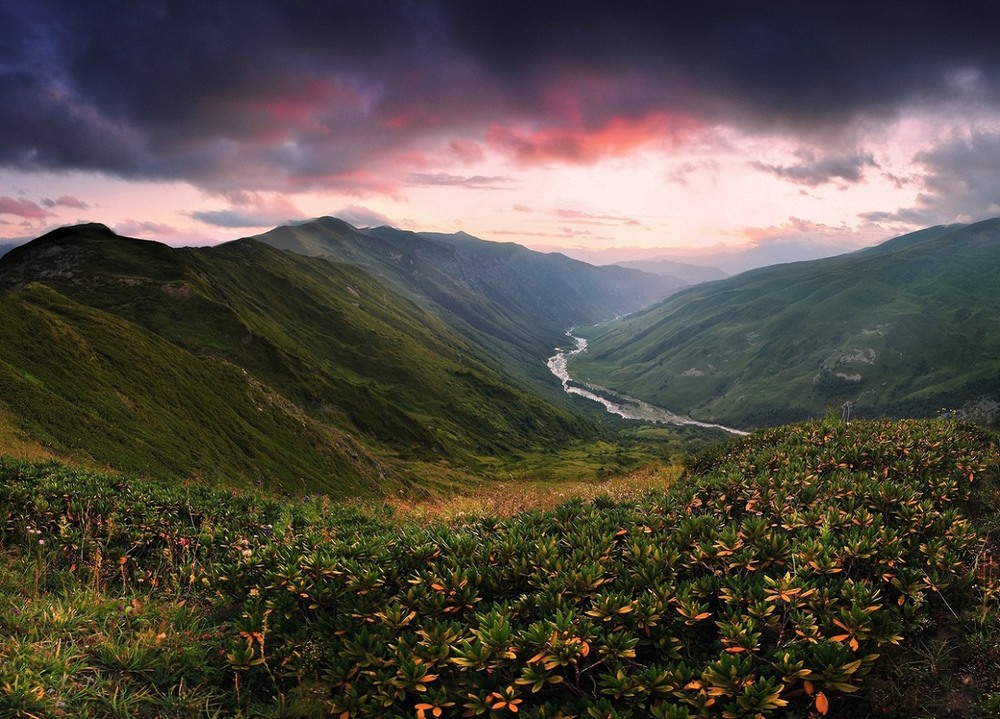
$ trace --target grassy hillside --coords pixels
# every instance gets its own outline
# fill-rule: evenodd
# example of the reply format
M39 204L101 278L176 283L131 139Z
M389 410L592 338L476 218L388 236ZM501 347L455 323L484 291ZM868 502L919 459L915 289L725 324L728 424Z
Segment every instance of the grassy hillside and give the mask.
M685 290L643 313L588 331L591 350L574 361L573 375L696 417L742 427L772 424L820 415L849 401L860 416L931 416L946 408L994 408L1000 394L1000 219L971 225L934 228L893 240L872 249L828 259L770 267Z
M572 416L514 388L476 357L475 349L426 311L357 268L282 252L249 239L207 249L174 249L155 243L118 237L101 225L61 229L7 254L0 262L0 417L17 424L13 431L61 454L128 471L163 476L205 475L218 482L264 482L295 491L317 489L334 494L392 492L421 475L447 475L447 471L423 472L418 465L473 467L486 459L502 463L539 448L551 449L594 433Z
M573 325L590 324L630 312L656 301L678 287L675 280L617 267L596 267L558 255L534 252L515 244L486 242L463 233L452 235L408 232L386 227L361 231L336 218L326 217L305 223L280 227L256 237L262 242L297 253L348 262L368 270L437 314L445 323L506 368L512 379L529 382L532 390L556 401L566 401L544 364L554 346L565 341L564 332Z
M825 422L769 430L727 443L690 461L685 477L650 493L625 492L502 517L473 514L436 524L426 516L312 500L288 503L258 492L237 493L70 471L61 466L0 460L0 714L5 716L252 717L614 717L622 719L865 717L975 719L1000 712L1000 580L996 529L1000 458L996 436L971 425L943 421Z

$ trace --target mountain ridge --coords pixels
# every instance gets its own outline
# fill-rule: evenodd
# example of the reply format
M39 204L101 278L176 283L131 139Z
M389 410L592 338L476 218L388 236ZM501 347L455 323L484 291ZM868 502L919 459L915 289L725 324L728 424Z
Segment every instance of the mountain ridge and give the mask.
M1000 400L1000 368L994 360L1000 349L1000 218L969 225L940 226L892 239L881 245L834 257L755 269L734 277L687 288L632 317L585 332L592 351L575 360L572 374L693 416L745 428L804 419L850 401L857 412L893 416L931 416L942 409Z
M565 331L573 325L590 324L638 309L676 290L676 282L644 273L616 268L598 268L569 258L536 252L512 243L493 243L463 233L456 235L412 232L386 227L359 230L340 219L325 217L309 222L275 228L254 238L273 246L306 255L353 263L371 272L436 313L446 323L508 368L511 380L543 394L549 401L568 402L544 365L554 346L565 344Z
M471 468L484 457L512 457L541 443L552 447L595 433L583 421L507 383L497 371L482 362L476 349L422 308L358 267L284 252L248 238L208 248L172 248L155 242L120 237L103 225L91 224L56 230L0 258L0 310L5 341L0 344L0 402L20 423L19 430L62 452L126 470L170 475L218 472L246 482L276 481L286 488L316 487L333 494L387 491L412 484L420 466L445 462Z

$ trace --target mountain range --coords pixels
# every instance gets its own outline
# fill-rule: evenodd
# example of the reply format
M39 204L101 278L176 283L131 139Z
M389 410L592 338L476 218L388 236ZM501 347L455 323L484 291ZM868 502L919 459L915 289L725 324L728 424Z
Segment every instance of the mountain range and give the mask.
M655 274L674 278L682 286L691 285L724 278L729 275L717 267L698 265L661 258L655 259L622 261L615 263L617 266L635 269Z
M641 309L687 284L678 279L616 266L597 267L556 253L538 253L516 244L484 241L467 234L416 233L387 227L360 230L337 218L325 217L308 222L282 226L253 238L272 246L300 254L345 262L363 268L438 315L450 327L505 365L517 381L530 381L532 388L553 400L560 401L543 360L556 344L565 344L565 331L572 326L592 324Z
M716 275L715 279L771 265L824 258L843 254L846 250L843 242L818 240L814 238L796 237L792 235L761 240L744 246L717 245L706 247L649 248L645 247L565 248L561 251L572 257L594 265L605 266L610 264L641 269L655 273L675 275L689 284L705 280L704 274L708 272Z
M722 280L690 287L633 316L584 331L590 342L589 352L576 358L570 369L581 378L699 418L746 428L792 421L834 410L865 416L931 416L949 409L995 416L1000 387L1000 218L969 225L938 226L890 240L877 246L831 258L766 267Z
M285 490L314 490L336 495L386 492L492 463L597 437L601 430L572 413L554 378L546 376L557 407L526 388L542 381L545 362L557 328L631 310L670 284L621 267L606 270L525 250L507 249L489 266L473 237L460 237L454 253L443 239L391 233L365 234L330 218L268 234L274 244L283 236L339 238L341 251L359 258L357 265L282 250L251 238L207 248L178 248L119 236L98 223L60 229L8 252L0 261L0 436L41 445L55 455L131 472L176 477L207 475L224 484L269 483ZM391 250L405 241L422 246L419 254ZM553 262L561 276L547 283ZM545 301L553 304L552 316L540 312ZM628 293L629 282L640 287L637 298ZM381 271L382 280L365 268L366 263ZM576 292L559 305L557 294Z
M995 418L1000 390L1000 220L931 228L839 257L773 266L678 289L678 279L620 267L595 267L576 260L458 234L414 233L387 227L360 230L330 216L207 248L179 248L119 236L99 223L62 228L9 251L0 260L0 442L5 448L106 468L168 478L208 477L224 485L264 484L285 491L351 496L448 485L611 437L584 400L567 396L544 363L571 327L590 341L589 350L571 360L572 377L704 420L744 428L787 422L834 411L863 416L929 416L948 410Z

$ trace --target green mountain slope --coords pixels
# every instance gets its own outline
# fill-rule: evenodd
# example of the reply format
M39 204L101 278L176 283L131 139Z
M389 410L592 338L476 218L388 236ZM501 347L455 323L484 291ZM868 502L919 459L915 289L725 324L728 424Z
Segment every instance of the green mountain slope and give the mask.
M643 308L682 286L677 280L614 265L599 267L575 260L558 253L540 253L516 244L484 241L467 234L413 233L387 227L367 231L428 261L516 316L529 318L534 326L549 332L562 333L571 325L594 323Z
M675 280L617 267L596 267L560 255L535 252L515 244L487 242L463 233L451 235L409 232L387 227L359 230L336 218L326 217L305 223L280 227L254 238L280 249L348 262L368 270L438 314L451 327L481 348L490 358L503 363L512 378L532 381L532 390L547 392L550 398L559 396L559 387L543 363L569 327L598 322L636 310L658 300L677 287Z
M173 249L157 243L119 237L100 224L60 229L5 255L0 263L0 417L13 417L19 431L64 454L121 469L162 476L211 475L215 481L272 483L293 490L313 488L336 494L394 490L420 472L421 464L452 462L468 467L485 457L512 457L535 446L552 447L592 432L573 417L508 385L495 371L475 358L474 348L423 309L358 268L283 252L249 239L210 248Z
M929 416L943 409L978 403L987 409L1000 399L1000 222L1000 218L971 225L932 228L889 241L877 247L828 259L765 268L683 291L643 313L590 331L590 352L579 357L573 367L574 375L697 417L744 427L777 423L822 414L827 408L851 401L855 412L864 415Z

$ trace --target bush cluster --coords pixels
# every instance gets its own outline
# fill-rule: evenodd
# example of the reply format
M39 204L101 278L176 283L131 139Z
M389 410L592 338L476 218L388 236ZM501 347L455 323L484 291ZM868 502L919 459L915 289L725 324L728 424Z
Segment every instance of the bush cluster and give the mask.
M867 680L884 675L887 661L940 624L984 627L996 620L998 584L987 535L996 512L995 482L1000 464L993 436L968 424L940 421L841 423L826 420L770 430L720 446L694 459L674 487L633 500L569 501L550 511L529 511L508 519L477 517L447 525L423 525L319 501L285 502L192 488L155 488L43 468L6 464L0 492L0 542L25 552L41 546L50 592L73 581L114 591L199 599L217 624L216 683L238 713L277 704L291 716L388 717L798 717L825 715L840 704L859 716L872 709Z

